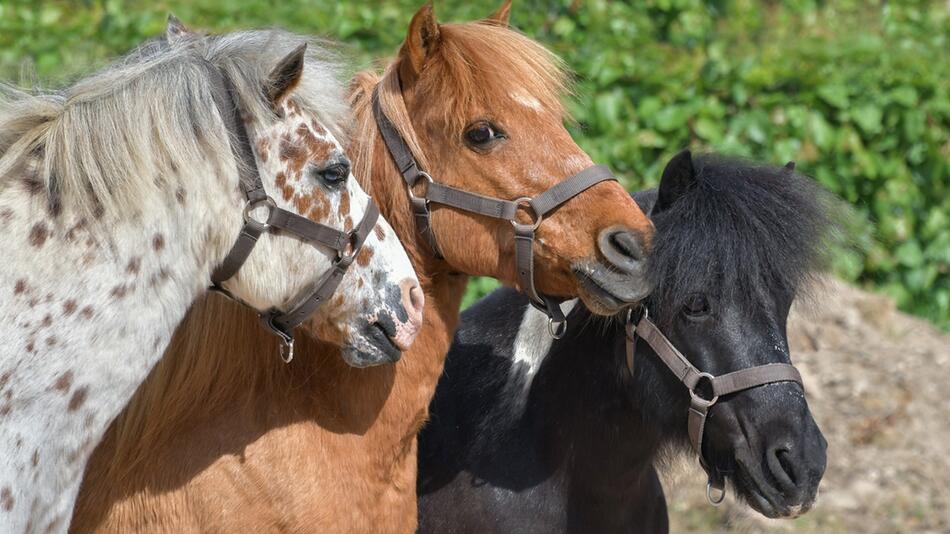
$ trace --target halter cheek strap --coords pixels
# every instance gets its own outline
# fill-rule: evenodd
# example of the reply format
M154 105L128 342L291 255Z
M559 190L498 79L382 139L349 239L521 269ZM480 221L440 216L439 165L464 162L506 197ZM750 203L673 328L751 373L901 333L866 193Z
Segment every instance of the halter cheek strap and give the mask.
M386 146L395 164L406 184L411 206L417 227L437 258L442 259L443 255L433 232L429 207L430 203L440 204L487 217L509 221L514 229L516 267L520 285L529 298L530 303L549 317L549 331L553 337L560 338L567 329L566 319L559 305L559 300L538 292L535 286L533 249L537 230L546 215L569 200L601 182L617 179L604 164L592 166L572 176L534 197L524 197L508 200L485 196L438 183L427 173L421 170L409 147L380 106L377 86L372 95L373 112L379 130ZM530 212L532 222L528 224L520 223L516 217L519 210ZM426 185L421 197L415 194L416 186L424 181Z
M297 299L290 311L282 312L275 307L260 314L263 324L283 341L281 355L286 363L293 359L293 330L310 316L324 302L332 295L378 220L379 214L378 208L370 199L361 222L352 231L346 232L321 224L281 208L266 194L246 128L238 113L233 84L218 68L211 66L212 97L230 135L232 152L238 161L239 183L247 202L243 211L244 224L233 246L222 262L213 272L211 289L237 300L230 292L223 288L222 283L236 275L248 258L262 234L276 229L295 236L305 242L331 249L337 254L329 270L312 287L308 295ZM253 211L267 207L268 213L266 220L262 222L253 217Z
M707 499L714 505L719 505L724 497L725 480L719 472L709 466L704 457L702 447L705 423L710 409L722 396L772 383L788 381L797 383L804 387L799 371L791 364L773 363L743 369L717 376L698 370L672 343L649 318L646 308L642 308L643 312L638 322L630 311L626 323L626 362L630 375L634 377L636 342L637 336L646 341L663 363L688 390L690 397L687 428L690 442L708 476ZM706 398L696 391L703 380L707 383L712 398ZM711 495L713 488L721 493L715 500Z

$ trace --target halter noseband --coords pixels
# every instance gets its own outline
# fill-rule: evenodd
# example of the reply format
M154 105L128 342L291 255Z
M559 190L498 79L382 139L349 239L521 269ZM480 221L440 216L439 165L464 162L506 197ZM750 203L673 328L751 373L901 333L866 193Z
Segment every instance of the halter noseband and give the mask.
M418 230L425 238L437 258L443 258L431 226L429 203L435 203L450 206L460 210L510 222L514 228L515 246L515 259L520 283L533 306L547 315L549 319L549 333L555 338L561 338L567 329L567 322L557 299L537 292L534 281L533 258L533 247L536 231L546 215L559 206L598 183L617 179L605 165L597 165L587 168L533 197L521 197L514 200L506 200L485 196L438 183L427 173L420 169L409 147L380 106L377 86L372 95L373 114L378 127L389 153L406 183L412 209ZM532 224L519 223L516 216L519 209L524 209L532 213ZM413 190L421 180L426 182L425 193L417 197Z
M211 67L212 92L215 104L230 134L232 152L238 161L239 183L247 201L243 211L244 224L235 243L223 261L212 273L212 289L234 299L233 295L222 287L222 283L234 276L246 261L262 233L277 229L296 236L306 243L324 246L337 252L330 268L314 285L309 295L298 299L292 310L285 312L273 308L259 314L265 327L282 339L281 358L288 363L293 359L294 328L306 320L322 303L330 298L342 280L344 275L375 225L379 216L378 208L370 198L361 222L351 231L345 232L316 222L281 208L266 193L244 123L239 117L233 84L217 67ZM264 207L268 208L268 216L263 223L252 216L252 211Z
M690 405L688 413L688 433L691 444L708 476L706 495L711 504L719 505L725 497L725 478L705 461L702 450L704 428L709 410L722 396L772 383L788 381L797 383L804 388L799 371L791 364L773 363L747 368L717 376L698 370L672 343L649 318L647 308L641 305L642 314L637 322L634 317L634 310L629 311L625 325L626 337L626 364L632 378L635 367L636 340L638 336L647 342L665 365L688 390L690 395ZM708 399L696 391L702 381L707 381L712 397ZM718 499L714 499L710 494L713 489L720 492Z

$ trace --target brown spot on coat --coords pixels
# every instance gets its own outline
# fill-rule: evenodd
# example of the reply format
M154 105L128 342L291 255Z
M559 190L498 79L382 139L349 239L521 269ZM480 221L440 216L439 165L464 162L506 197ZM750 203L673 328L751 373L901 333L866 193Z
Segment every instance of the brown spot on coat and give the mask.
M176 188L175 195L176 201L181 205L185 205L186 201L186 195L185 191L182 187Z
M24 293L27 289L27 284L25 279L20 279L16 281L14 288L14 294L16 295Z
M45 188L43 182L38 179L34 175L23 179L23 184L24 188L29 194L33 195L37 195L43 192Z
M287 163L291 171L296 174L300 172L307 161L307 151L292 141L289 135L284 135L281 140L280 149L280 156L281 160Z
M33 454L31 459L32 465L33 467L37 467L39 463L39 451L40 450L36 449Z
M350 215L350 199L349 192L345 190L341 191L341 196L338 214L341 218L346 217Z
M364 245L358 254L356 259L359 266L364 267L368 265L373 254L373 251L371 247Z
M377 224L374 228L374 232L377 238L377 240L382 241L385 239L385 233L381 225Z
M13 372L12 370L9 370L0 375L0 389L1 389L7 384L9 380L12 376Z
M94 309L90 306L85 306L80 312L80 314L83 319L87 319L87 320L92 318L94 313Z
M0 223L6 224L10 222L13 218L13 214L12 210L8 209L4 209L3 211L0 211Z
M48 327L52 325L52 318L51 314L46 314L43 319L41 323L42 328L43 327Z
M263 162L267 162L269 155L268 151L269 147L269 142L267 138L263 138L258 141L257 146L257 152L259 159Z
M84 386L77 389L69 400L68 409L71 412L78 410L84 403L88 394L88 389Z
M49 235L49 232L44 223L36 223L31 229L29 235L29 241L32 246L37 247L42 247Z
M118 299L124 298L128 291L128 287L120 284L116 286L110 291L110 295Z
M66 232L65 237L66 241L71 241L75 238L77 233L81 230L85 228L86 224L86 219L82 218L76 223Z
M0 505L2 505L3 509L8 512L11 511L15 502L12 493L11 489L8 487L4 487L0 492Z
M130 274L136 274L140 271L141 263L141 259L138 257L133 257L129 262L127 266L126 271Z
M155 251L161 251L165 246L165 241L163 235L159 233L156 233L153 238L152 242L152 246Z
M64 394L70 390L72 383L73 379L73 375L71 371L66 371L58 378L54 384L54 389L58 390Z
M50 347L55 346L57 340L55 336L49 336L46 340L46 345Z
M34 340L33 342L32 340L27 343L26 347L25 347L28 353L34 353L35 351Z
M70 299L66 301L63 305L63 309L65 316L69 316L75 312L77 308L77 304L75 300Z

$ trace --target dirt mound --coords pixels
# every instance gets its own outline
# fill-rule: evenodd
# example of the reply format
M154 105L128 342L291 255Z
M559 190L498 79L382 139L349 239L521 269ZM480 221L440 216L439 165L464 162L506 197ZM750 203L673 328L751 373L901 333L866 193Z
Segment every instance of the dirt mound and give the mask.
M828 466L815 507L807 515L792 521L766 520L731 496L719 509L706 504L703 494L705 479L692 458L689 465L666 475L664 482L670 507L672 532L781 531L804 532L950 532L950 388L950 337L926 322L896 311L893 301L881 296L867 293L837 281L828 281L814 299L815 304L794 309L788 328L793 361L802 373L811 408L828 442Z

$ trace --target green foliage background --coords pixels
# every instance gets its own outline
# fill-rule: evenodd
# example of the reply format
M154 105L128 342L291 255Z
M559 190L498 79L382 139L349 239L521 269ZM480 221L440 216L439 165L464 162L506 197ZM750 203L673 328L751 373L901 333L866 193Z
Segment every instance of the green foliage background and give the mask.
M600 0L515 0L512 24L556 50L577 74L577 98L572 107L578 123L572 127L580 144L598 161L611 164L631 189L654 185L667 158L683 147L724 152L780 164L789 160L857 208L857 242L838 256L835 268L841 276L892 295L902 308L950 328L950 95L950 9L945 1L858 1L646 0L631 2ZM189 25L216 31L274 25L342 40L356 67L365 67L396 49L420 0L352 1L260 0L209 0L149 2L109 0L61 1L1 0L0 5L0 76L31 86L33 71L45 85L63 83L163 31L166 14L173 11ZM441 20L466 20L486 16L496 4L455 1L436 2ZM468 301L495 286L493 280L475 279Z

